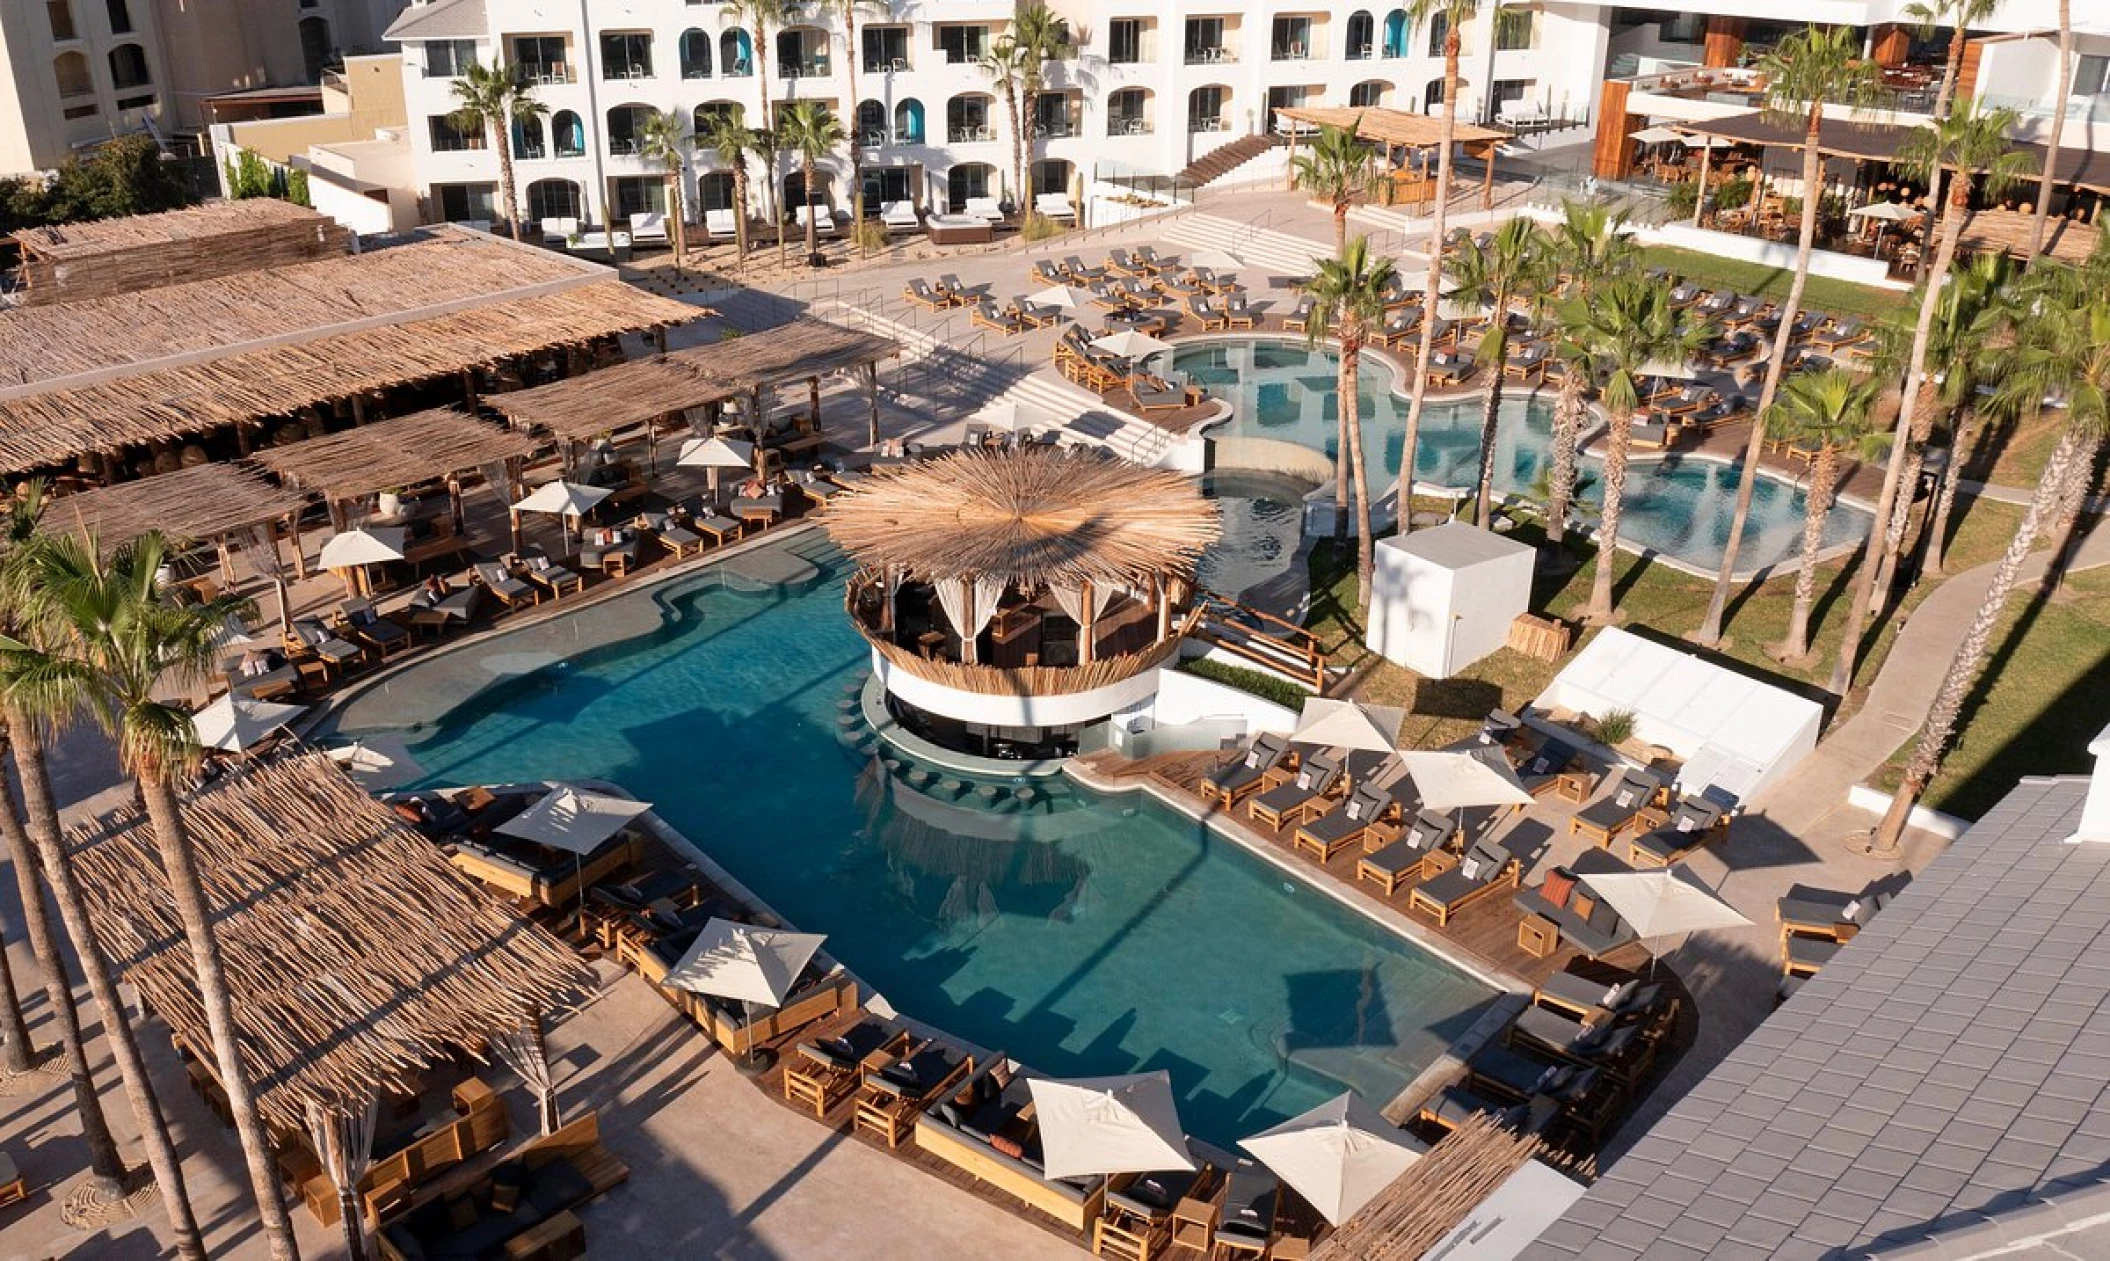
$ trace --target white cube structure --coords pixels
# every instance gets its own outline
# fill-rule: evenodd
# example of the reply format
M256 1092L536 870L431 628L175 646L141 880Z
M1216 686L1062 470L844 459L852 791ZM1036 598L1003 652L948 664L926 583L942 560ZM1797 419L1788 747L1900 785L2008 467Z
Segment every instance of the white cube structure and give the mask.
M1429 678L1448 678L1505 645L1513 619L1528 611L1536 555L1532 546L1459 522L1450 523L1378 541L1366 644L1382 656Z

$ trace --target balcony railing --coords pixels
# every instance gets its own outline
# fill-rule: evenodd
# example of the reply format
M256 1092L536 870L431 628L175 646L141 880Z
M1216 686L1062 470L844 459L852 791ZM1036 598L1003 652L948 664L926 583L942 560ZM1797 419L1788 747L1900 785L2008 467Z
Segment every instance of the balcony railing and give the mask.
M1185 54L1185 65L1217 64L1235 60L1226 46L1222 45L1188 47Z
M814 78L826 77L830 72L830 60L825 56L787 60L781 64L781 76L787 79Z
M608 141L608 151L611 156L638 156L641 151L641 142L636 137L610 137Z
M1142 116L1124 115L1109 116L1108 125L1108 136L1136 136L1153 134L1153 125L1150 119Z
M1224 132L1230 130L1228 117L1220 116L1191 118L1189 124L1189 132L1196 134Z
M866 57L864 70L865 74L880 74L899 73L909 69L908 57Z
M1307 46L1301 43L1275 45L1271 52L1271 60L1278 62L1309 60L1310 56Z
M996 140L994 129L987 124L954 126L948 129L949 140L954 143L967 143Z
M603 79L607 81L638 81L651 78L653 74L651 64L644 62L631 62L627 63L610 63L604 66Z
M515 70L527 84L539 86L568 85L576 82L576 73L571 67L563 63L518 63Z

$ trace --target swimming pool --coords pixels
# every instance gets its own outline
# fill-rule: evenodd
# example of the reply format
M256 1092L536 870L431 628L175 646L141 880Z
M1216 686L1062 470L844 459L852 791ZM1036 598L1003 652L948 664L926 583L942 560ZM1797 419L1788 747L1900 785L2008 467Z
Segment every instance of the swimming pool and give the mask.
M820 571L803 589L743 594L707 571L413 665L347 708L341 733L398 725L433 700L490 680L474 698L407 734L435 784L601 777L653 802L662 816L795 924L829 934L829 950L905 1012L1058 1076L1169 1069L1190 1133L1226 1145L1348 1088L1382 1106L1471 1024L1492 996L1489 988L1144 794L1100 795L1059 777L1037 783L1030 803L1013 783L970 784L948 774L922 791L852 750L838 734L839 705L868 665L867 650L841 611L847 564L817 532L780 541ZM612 626L644 633L551 662L551 646L593 642Z
M1331 349L1278 338L1221 338L1180 345L1172 354L1172 365L1230 403L1232 419L1210 431L1212 437L1263 438L1293 443L1336 457L1338 355ZM1630 465L1620 543L1710 571L1718 566L1733 518L1738 466L1706 458L1641 455ZM1416 481L1463 490L1474 487L1480 442L1481 403L1476 399L1425 405L1416 458ZM1534 496L1551 462L1551 405L1538 400L1504 399L1495 455L1496 491ZM1399 475L1408 405L1388 364L1366 357L1359 370L1358 394L1366 454L1375 473L1371 493L1380 495ZM1738 559L1747 572L1790 562L1799 552L1806 497L1798 487L1768 474L1759 478ZM1873 515L1857 505L1836 502L1825 524L1826 549L1854 544L1867 536ZM1586 454L1581 461L1584 503L1601 505L1601 461Z
M1218 501L1222 512L1222 537L1201 559L1197 567L1199 585L1206 590L1236 600L1288 571L1297 558L1302 528L1302 499L1309 485L1278 474L1226 468L1203 476L1202 493Z

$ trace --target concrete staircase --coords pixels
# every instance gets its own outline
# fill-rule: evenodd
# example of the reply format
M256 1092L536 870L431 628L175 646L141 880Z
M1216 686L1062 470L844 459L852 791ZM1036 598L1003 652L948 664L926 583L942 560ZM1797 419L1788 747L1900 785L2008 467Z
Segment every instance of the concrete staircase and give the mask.
M1207 185L1283 143L1281 138L1272 133L1239 137L1207 153L1183 169L1176 178L1196 187Z
M1184 216L1163 232L1166 241L1191 250L1213 249L1232 253L1253 268L1288 275L1308 275L1314 270L1313 259L1332 254L1332 244L1268 228L1260 228L1216 215L1197 213ZM1248 288L1259 288L1248 280Z

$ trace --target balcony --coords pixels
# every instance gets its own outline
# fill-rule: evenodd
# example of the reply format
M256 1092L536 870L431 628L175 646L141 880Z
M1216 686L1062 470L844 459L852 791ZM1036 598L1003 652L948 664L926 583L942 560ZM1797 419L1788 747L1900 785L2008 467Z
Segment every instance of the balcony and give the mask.
M828 56L823 54L785 61L780 66L781 77L790 80L806 78L826 78L831 72L831 62Z
M654 76L650 62L633 62L611 63L604 65L602 77L604 81L617 82L635 82L649 79Z
M1189 118L1189 132L1193 134L1223 133L1230 131L1230 121L1226 115L1206 115Z
M951 143L969 143L993 141L997 138L993 127L986 124L964 124L948 128L948 137Z
M1225 44L1190 46L1186 49L1184 61L1188 65L1209 65L1236 61L1236 56Z
M1140 114L1118 114L1109 116L1107 126L1108 135L1113 137L1130 136L1145 136L1154 134L1154 124L1148 116Z
M577 82L576 72L569 66L563 63L519 63L515 69L525 83L536 86L570 85Z

